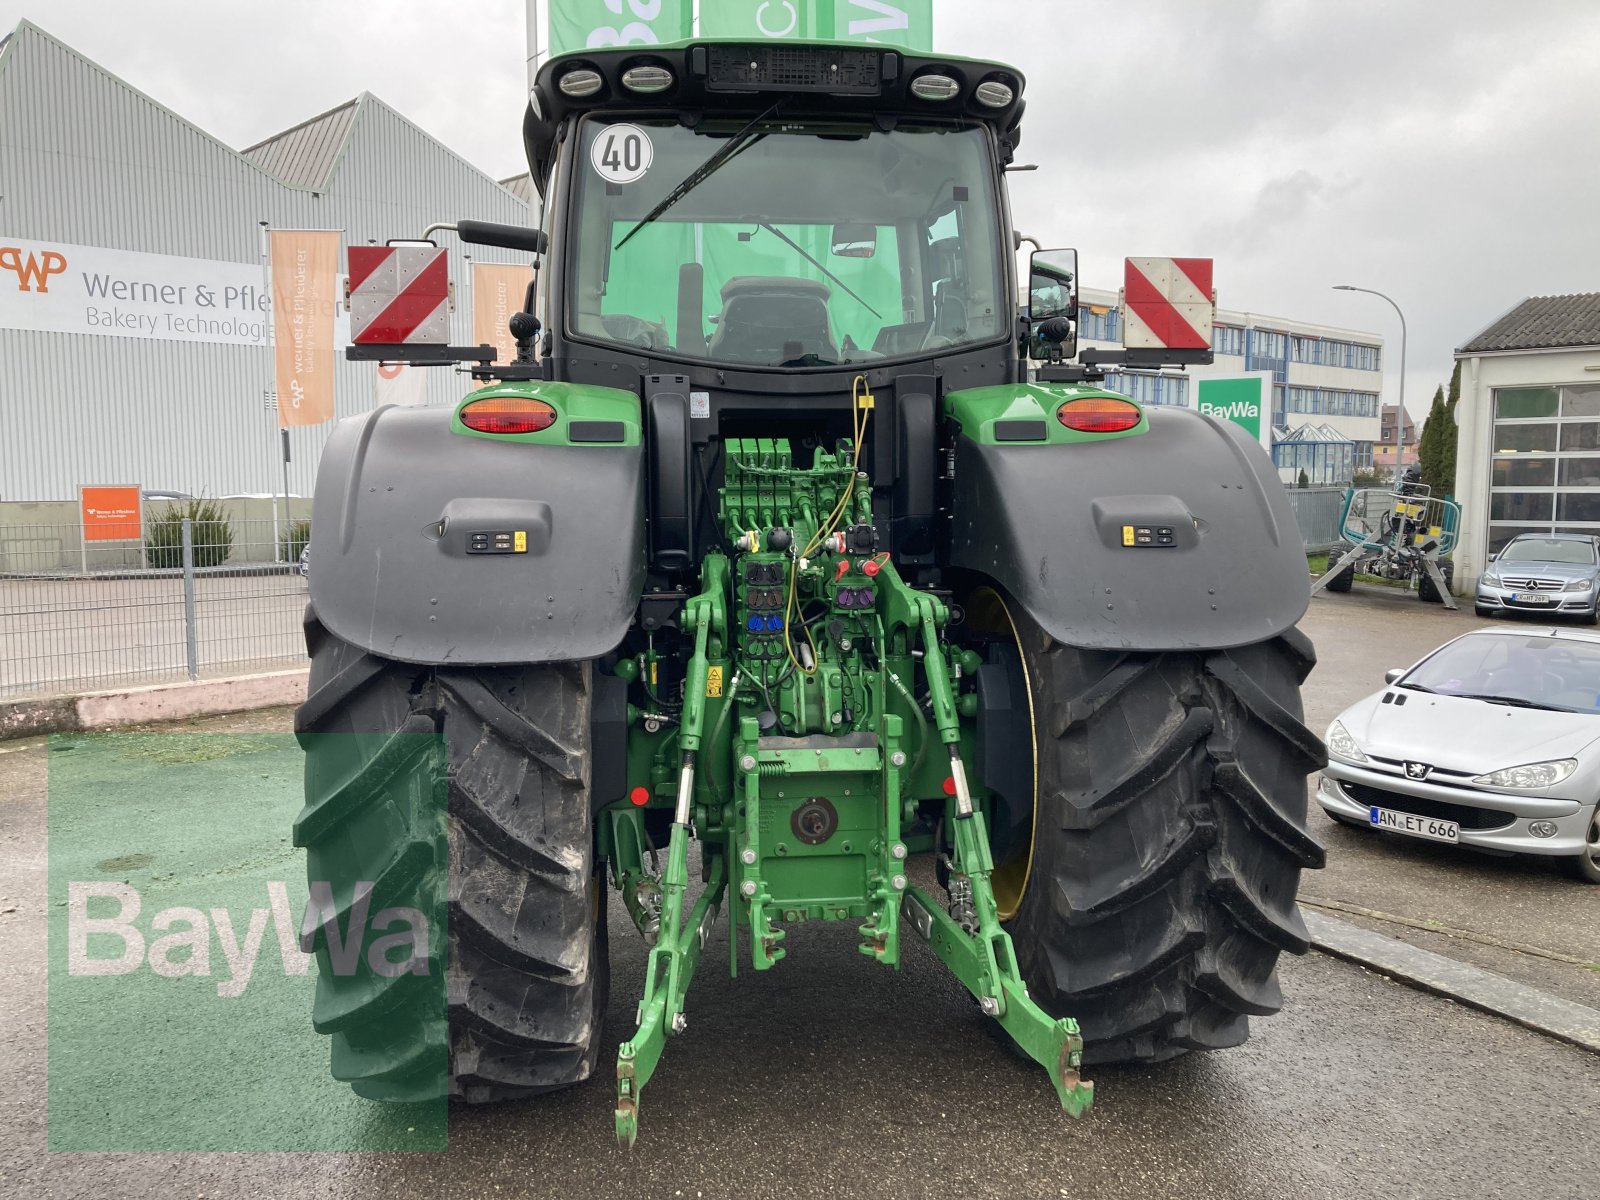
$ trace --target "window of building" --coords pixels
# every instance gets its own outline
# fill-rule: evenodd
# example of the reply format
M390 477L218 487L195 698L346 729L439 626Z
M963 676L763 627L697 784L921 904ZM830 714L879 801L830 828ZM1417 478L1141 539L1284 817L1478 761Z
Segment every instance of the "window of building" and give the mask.
M1213 349L1215 354L1243 357L1245 351L1244 329L1238 327L1215 325L1213 332Z

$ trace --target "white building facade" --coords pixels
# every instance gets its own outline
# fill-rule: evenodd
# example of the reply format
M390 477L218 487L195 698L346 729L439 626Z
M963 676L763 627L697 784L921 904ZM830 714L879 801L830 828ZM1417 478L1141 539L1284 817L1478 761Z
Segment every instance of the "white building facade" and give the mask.
M1461 535L1456 552L1456 580L1470 592L1489 557L1517 533L1567 531L1600 534L1600 293L1530 298L1519 303L1455 352L1461 367L1461 393L1457 408L1458 443L1456 485L1463 512Z
M1375 334L1286 318L1218 308L1215 321L1213 365L1179 372L1111 372L1106 385L1145 403L1193 405L1192 379L1232 376L1247 372L1268 372L1272 375L1274 456L1285 479L1293 482L1301 466L1292 453L1297 433L1307 430L1307 441L1324 447L1314 455L1321 469L1308 472L1313 483L1348 482L1352 471L1370 468L1379 432L1385 342ZM1122 334L1117 292L1083 287L1080 293L1079 346L1119 348Z

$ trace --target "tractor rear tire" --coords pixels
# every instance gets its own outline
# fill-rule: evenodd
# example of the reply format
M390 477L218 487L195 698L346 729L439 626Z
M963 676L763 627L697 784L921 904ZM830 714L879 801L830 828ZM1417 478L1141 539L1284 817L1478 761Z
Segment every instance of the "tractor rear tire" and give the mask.
M1327 762L1322 744L1304 725L1299 687L1316 660L1310 641L1297 630L1231 651L1151 653L1085 650L1057 643L1014 604L1008 608L1026 668L1033 703L1037 800L1027 881L1008 927L1030 993L1047 1011L1079 1021L1088 1063L1157 1062L1188 1051L1226 1048L1246 1041L1249 1017L1271 1014L1282 1006L1275 965L1281 952L1304 953L1310 943L1295 900L1301 869L1322 867L1325 851L1307 829L1306 775Z
M1428 603L1442 603L1442 597L1431 576L1424 569L1418 577L1417 595L1420 601ZM1448 589L1453 583L1454 568L1452 559L1441 559L1436 563Z
M447 935L433 948L427 977L333 974L322 936L316 946L319 969L313 1024L332 1037L332 1073L364 1097L404 1103L450 1097L472 1103L510 1099L557 1089L589 1078L596 1064L608 984L603 880L593 870L593 832L589 799L591 666L587 663L444 669L401 663L364 652L327 631L308 611L305 634L312 661L309 696L295 718L306 754L306 806L296 823L296 844L306 847L309 880L330 882L336 899L364 880L373 881L370 911L409 905L429 916L446 913ZM431 744L404 734L442 735L443 748L431 755L406 749Z
M1351 564L1330 579L1323 589L1328 592L1339 593L1346 593L1351 592L1355 576L1355 565Z

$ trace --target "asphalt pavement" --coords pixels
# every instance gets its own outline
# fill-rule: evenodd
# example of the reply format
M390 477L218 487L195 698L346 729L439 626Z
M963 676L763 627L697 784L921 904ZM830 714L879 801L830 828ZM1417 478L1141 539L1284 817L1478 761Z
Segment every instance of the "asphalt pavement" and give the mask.
M1246 1046L1142 1069L1096 1068L1097 1108L1081 1121L1063 1116L1040 1069L1018 1058L926 948L909 938L904 968L894 973L855 954L851 930L807 925L790 932L789 957L771 972L727 978L725 926L716 927L689 999L687 1033L673 1040L643 1099L640 1142L631 1153L613 1145L609 1063L630 1029L646 951L613 901L611 1001L598 1079L544 1099L484 1109L452 1109L446 1153L106 1154L45 1152L45 751L38 741L0 745L0 986L0 1019L13 1034L0 1049L0 1115L11 1134L0 1154L0 1195L65 1197L646 1196L1362 1197L1600 1196L1591 1153L1600 1097L1600 1057L1320 954L1282 961L1283 1013L1256 1021ZM1329 846L1329 868L1306 877L1302 895L1324 911L1593 1005L1600 893L1544 863L1488 858L1338 827L1314 810L1313 829ZM1316 599L1305 623L1322 658L1306 689L1308 715L1315 730L1401 665L1478 620L1394 595L1357 593ZM287 730L286 709L185 723L182 729L232 733ZM233 1050L241 1078L276 1048L242 1040Z

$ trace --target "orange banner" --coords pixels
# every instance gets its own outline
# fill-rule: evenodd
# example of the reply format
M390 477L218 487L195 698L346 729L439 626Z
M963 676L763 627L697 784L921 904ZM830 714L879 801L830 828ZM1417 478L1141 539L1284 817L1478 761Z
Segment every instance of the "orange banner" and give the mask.
M509 363L516 358L515 340L509 332L508 323L511 315L523 309L528 285L532 278L531 268L525 265L474 263L472 278L473 316L473 345L488 344L496 346L496 363Z
M143 536L141 516L141 489L137 486L82 486L80 490L80 508L84 542L138 540Z
M335 319L340 241L339 231L274 230L270 234L270 252L275 370L280 427L305 426L324 423L334 416Z

